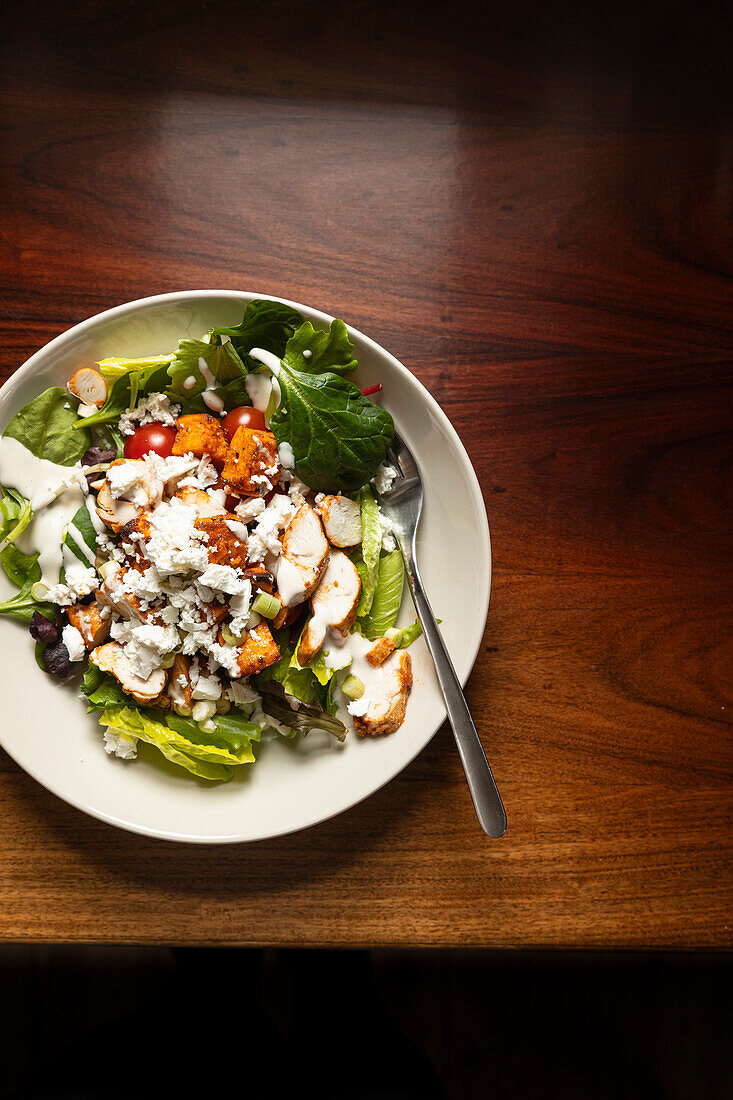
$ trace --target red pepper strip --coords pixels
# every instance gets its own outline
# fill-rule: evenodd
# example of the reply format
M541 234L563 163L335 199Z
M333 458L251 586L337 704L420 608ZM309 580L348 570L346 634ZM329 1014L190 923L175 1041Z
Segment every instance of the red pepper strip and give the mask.
M378 384L367 388L362 391L363 396L368 396L379 391L383 388L381 384Z

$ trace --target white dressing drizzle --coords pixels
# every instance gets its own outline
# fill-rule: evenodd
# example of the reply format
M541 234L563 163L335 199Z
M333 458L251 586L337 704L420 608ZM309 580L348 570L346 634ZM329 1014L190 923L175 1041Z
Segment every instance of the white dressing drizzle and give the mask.
M212 373L209 369L204 357L200 357L198 361L198 368L207 386L202 393L202 399L207 406L212 412L219 413L224 409L224 402L222 398L214 392L217 385L217 381Z
M57 584L62 561L62 542L64 530L85 500L79 483L73 484L79 468L58 465L37 457L15 439L4 437L0 439L0 484L15 489L30 501L36 515L17 541L18 549L27 554L39 552L38 563L42 572L41 582L50 587ZM53 500L55 493L67 480L73 483Z

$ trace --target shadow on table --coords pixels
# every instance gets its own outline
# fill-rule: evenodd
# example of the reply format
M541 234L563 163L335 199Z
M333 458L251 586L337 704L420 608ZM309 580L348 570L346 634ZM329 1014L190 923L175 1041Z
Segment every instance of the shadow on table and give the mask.
M4 1097L29 1099L244 1095L271 1100L313 1092L324 1100L510 1097L514 1100L608 1100L627 1097L707 1100L724 1096L733 1066L730 1043L733 961L730 957L659 954L600 953L217 950L146 948L62 948L7 946L0 948L0 1000Z

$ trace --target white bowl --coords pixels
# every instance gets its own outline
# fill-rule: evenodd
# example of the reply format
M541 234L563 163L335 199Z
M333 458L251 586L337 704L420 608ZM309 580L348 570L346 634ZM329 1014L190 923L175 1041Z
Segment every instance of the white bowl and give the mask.
M259 747L255 766L238 768L232 782L213 786L167 764L157 752L144 745L137 762L125 762L105 755L100 725L72 686L59 684L39 670L34 660L33 643L24 625L3 617L0 622L1 673L3 708L0 742L13 759L51 792L90 815L134 832L178 841L216 843L250 841L289 833L318 823L353 806L392 779L426 746L445 719L445 708L423 639L412 645L414 685L403 727L388 737L362 740L351 730L343 747L319 731L290 743L269 742ZM425 488L418 557L424 583L461 682L465 682L474 663L483 634L489 603L491 564L488 524L478 482L465 450L441 408L410 371L376 343L350 327L360 366L353 379L362 387L380 382L385 386L379 397L419 461ZM39 350L0 390L0 424L3 428L20 407L51 385L63 385L76 367L112 356L140 356L169 352L184 337L199 337L210 327L239 323L246 303L260 294L201 290L165 294L124 304L80 323ZM333 318L307 306L289 302L317 327L326 327ZM413 622L414 612L407 588L399 623ZM2 576L3 592L13 589Z

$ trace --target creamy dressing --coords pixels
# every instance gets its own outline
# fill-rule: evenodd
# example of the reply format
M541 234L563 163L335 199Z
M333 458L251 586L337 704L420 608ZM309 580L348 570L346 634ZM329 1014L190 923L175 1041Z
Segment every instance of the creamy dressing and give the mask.
M290 607L303 602L305 595L305 584L301 570L286 557L280 557L277 569L277 589L284 606Z
M189 390L193 389L196 384L196 379L194 375L189 375L183 382L184 389Z
M203 356L198 359L198 368L205 382L205 388L202 394L203 401L212 412L221 413L224 408L224 402L222 398L214 392L217 385L217 380L210 370L204 357ZM187 378L183 385L187 388L192 388L185 385L189 380Z
M279 406L281 397L280 387L277 380L281 367L281 360L272 353L260 348L252 348L249 353L250 358L263 364L271 372L271 376L251 373L245 378L245 387L254 407L265 414L272 403L273 410Z
M84 540L79 530L73 524L69 524L67 531L67 536L71 539L81 552L90 565L94 565L96 554L87 544Z
M398 687L392 655L388 656L380 665L374 668L366 659L366 655L373 647L375 643L365 638L357 632L349 634L344 641L334 632L329 631L329 641L336 644L336 650L327 652L324 659L326 667L341 669L348 667L349 673L361 680L364 685L364 694L357 700L353 701L341 695L344 704L348 704L349 714L363 716L371 707L379 712L388 706L390 700Z
M35 514L29 525L15 543L26 554L39 553L38 563L42 571L41 582L50 587L57 584L62 563L62 542L64 531L84 501L84 496L78 483L72 485L53 499L62 484L76 479L78 468L59 465L37 457L15 439L4 437L0 439L0 484L15 489L30 501ZM77 565L82 564L71 554Z
M293 469L295 466L294 452L290 443L285 441L278 446L278 459L283 469Z

